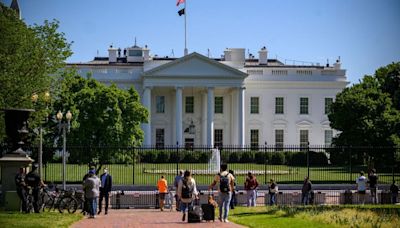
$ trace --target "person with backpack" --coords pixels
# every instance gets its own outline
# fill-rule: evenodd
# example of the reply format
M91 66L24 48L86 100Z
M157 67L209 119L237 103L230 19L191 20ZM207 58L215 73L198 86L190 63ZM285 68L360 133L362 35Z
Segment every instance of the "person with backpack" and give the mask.
M312 184L308 176L306 176L303 183L302 190L302 203L303 205L307 205L309 204L310 194L312 190Z
M191 175L190 171L186 170L184 173L183 178L179 181L177 191L177 195L181 203L180 205L180 209L183 215L182 216L182 221L185 221L186 216L186 212L189 207L192 203L194 199L198 197L198 193L195 180Z
M219 220L225 222L229 222L227 218L228 218L230 203L231 197L234 190L234 183L235 179L234 176L227 171L227 164L221 164L220 169L220 173L216 175L208 190L211 191L214 187L214 186L218 184L219 194L219 199L218 203L219 207Z
M270 200L269 203L270 206L275 205L276 205L276 194L278 191L278 186L276 182L272 179L270 179L270 182L268 187L269 189Z
M244 188L247 192L247 207L251 207L250 206L254 207L256 202L257 194L257 192L256 191L259 185L259 184L255 176L250 172L248 172L248 174L244 184Z

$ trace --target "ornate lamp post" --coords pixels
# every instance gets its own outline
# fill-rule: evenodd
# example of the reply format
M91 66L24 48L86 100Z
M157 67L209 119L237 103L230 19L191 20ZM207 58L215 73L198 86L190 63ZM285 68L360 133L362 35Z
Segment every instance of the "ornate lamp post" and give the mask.
M69 111L67 112L65 116L66 122L63 122L63 113L60 111L59 111L56 116L56 117L58 121L59 130L61 130L62 128L63 134L63 151L62 156L63 170L62 174L63 184L63 189L66 190L66 147L66 134L67 130L70 131L70 122L72 118L72 113Z
M39 173L42 178L43 176L43 131L42 122L39 126L39 151L38 155L39 169ZM46 105L46 109L48 109L48 104L50 101L50 94L47 90L43 95L43 99ZM34 93L31 98L32 102L35 104L37 104L39 97L40 96L36 93ZM47 113L46 115L45 122L47 122Z

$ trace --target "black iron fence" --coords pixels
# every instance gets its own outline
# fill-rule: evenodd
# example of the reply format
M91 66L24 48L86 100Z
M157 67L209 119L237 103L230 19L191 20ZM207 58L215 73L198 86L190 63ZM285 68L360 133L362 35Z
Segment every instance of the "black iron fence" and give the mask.
M225 146L219 149L220 163L228 163L228 168L234 171L239 186L243 185L247 172L253 172L261 184L267 184L271 178L280 184L301 184L305 176L309 176L313 183L330 184L354 183L361 170L367 174L373 167L378 171L379 183L391 184L393 180L400 181L399 148L387 147L350 147L302 146L283 146L265 145L260 147L252 146L245 147L231 146ZM66 149L66 184L81 183L83 176L88 172L88 163L93 163L101 174L102 168L107 167L112 176L115 185L155 186L161 175L165 176L171 186L175 176L181 170L191 170L198 185L209 185L218 171L216 167L216 162L210 163L213 153L213 149L209 147L194 147L188 148L175 146L153 147L92 147L68 145ZM47 182L61 183L63 176L62 154L63 148L43 147L43 179ZM32 158L38 161L38 147L32 147L27 149Z

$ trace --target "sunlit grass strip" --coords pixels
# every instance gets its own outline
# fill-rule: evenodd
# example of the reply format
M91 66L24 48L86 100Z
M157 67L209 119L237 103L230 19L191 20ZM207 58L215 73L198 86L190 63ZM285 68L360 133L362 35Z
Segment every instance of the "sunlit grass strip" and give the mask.
M63 227L67 228L75 222L83 218L83 215L79 213L73 214L64 213L62 214L58 212L46 212L38 214L33 213L29 214L22 213L18 212L14 212L0 211L0 227L5 228L15 228L46 227L44 228L53 227Z

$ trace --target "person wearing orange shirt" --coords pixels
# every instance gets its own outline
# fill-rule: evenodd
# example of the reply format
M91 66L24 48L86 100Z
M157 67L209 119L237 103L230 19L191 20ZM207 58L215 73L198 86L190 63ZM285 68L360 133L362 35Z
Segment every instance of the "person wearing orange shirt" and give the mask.
M165 197L168 192L168 186L167 181L163 175L162 174L161 179L159 179L157 183L157 187L159 192L159 196L160 208L162 212L164 209L164 203Z

